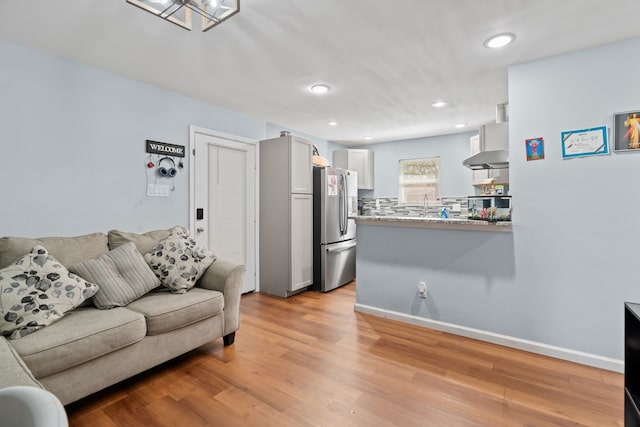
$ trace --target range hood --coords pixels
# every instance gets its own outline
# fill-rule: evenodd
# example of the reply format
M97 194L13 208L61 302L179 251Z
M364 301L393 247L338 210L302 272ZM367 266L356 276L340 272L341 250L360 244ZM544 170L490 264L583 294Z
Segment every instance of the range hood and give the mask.
M503 169L509 167L509 150L494 150L492 151L482 151L466 159L462 163L463 165L473 170L492 169Z

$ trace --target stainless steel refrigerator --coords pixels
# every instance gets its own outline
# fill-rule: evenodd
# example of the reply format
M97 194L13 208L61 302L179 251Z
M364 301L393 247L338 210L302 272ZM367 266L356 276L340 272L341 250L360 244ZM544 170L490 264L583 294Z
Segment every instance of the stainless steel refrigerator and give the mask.
M314 245L314 280L313 289L326 292L343 285L355 279L356 271L356 229L355 220L348 217L357 214L357 176L355 172L339 168L325 167L314 167L313 177Z

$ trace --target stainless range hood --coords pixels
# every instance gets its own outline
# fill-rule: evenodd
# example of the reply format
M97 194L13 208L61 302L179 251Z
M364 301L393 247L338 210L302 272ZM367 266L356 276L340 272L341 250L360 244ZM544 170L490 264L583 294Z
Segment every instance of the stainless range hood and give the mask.
M503 169L509 167L509 150L495 150L493 151L482 151L464 160L463 165L473 170L492 169Z

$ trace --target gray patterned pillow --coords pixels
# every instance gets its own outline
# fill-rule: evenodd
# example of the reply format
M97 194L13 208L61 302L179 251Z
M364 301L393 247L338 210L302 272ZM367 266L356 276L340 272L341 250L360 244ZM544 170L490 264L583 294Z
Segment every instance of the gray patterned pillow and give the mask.
M19 258L12 264L0 271L0 334L15 339L27 335L53 323L63 317L64 313L75 308L98 291L98 286L83 279L70 272L63 266L41 246L34 246L30 253Z
M81 262L70 267L70 270L99 285L100 289L93 299L95 306L100 309L107 309L120 306L124 306L144 295L154 288L160 285L160 281L151 270L133 242L129 242L97 258Z
M194 239L190 237L186 229L179 227L175 227L167 238L160 241L151 251L144 255L144 259L149 265L162 284L174 293L185 293L194 286L197 281L216 258L214 254L206 248L196 243Z

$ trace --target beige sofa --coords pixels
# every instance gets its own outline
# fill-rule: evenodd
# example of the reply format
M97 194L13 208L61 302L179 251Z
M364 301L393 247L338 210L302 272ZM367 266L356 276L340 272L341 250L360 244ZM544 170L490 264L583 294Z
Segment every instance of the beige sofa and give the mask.
M124 307L102 310L97 309L89 302L65 314L63 318L44 328L21 338L10 340L0 336L0 388L17 385L30 385L47 389L59 398L65 405L219 338L223 338L225 346L232 344L239 325L239 306L244 267L217 258L192 289L181 295L164 292L151 292ZM123 233L111 230L109 234L99 233L74 237L59 237L35 239L11 237L0 238L0 269L6 267L36 245L44 246L53 257L66 266L97 257L109 251L110 247L125 240L133 241L140 252L144 253L169 234L169 230L160 230L142 234Z

